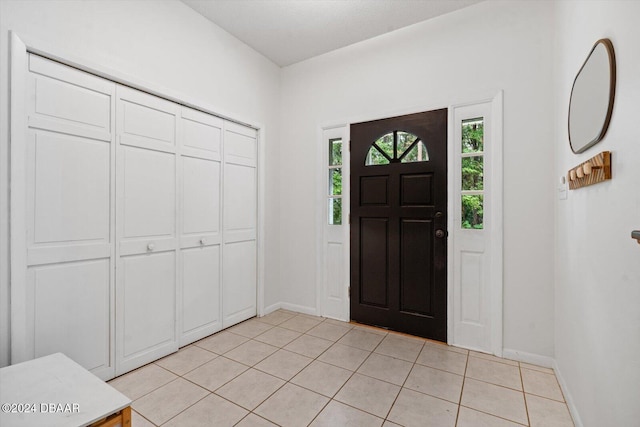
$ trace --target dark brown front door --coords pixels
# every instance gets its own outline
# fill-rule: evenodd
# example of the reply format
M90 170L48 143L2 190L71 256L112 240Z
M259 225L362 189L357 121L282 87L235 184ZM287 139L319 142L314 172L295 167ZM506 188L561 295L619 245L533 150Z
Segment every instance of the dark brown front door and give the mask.
M447 307L447 109L443 109L351 125L351 320L446 342Z

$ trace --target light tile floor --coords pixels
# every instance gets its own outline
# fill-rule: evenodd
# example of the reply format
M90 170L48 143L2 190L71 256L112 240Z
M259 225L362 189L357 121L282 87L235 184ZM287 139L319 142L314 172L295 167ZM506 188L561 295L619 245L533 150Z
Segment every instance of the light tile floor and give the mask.
M332 426L384 426L457 427L510 426L554 427L574 426L553 370L453 347L427 340L374 328L279 310L262 318L252 319L183 348L178 352L113 380L109 383L132 399L133 427L161 426Z

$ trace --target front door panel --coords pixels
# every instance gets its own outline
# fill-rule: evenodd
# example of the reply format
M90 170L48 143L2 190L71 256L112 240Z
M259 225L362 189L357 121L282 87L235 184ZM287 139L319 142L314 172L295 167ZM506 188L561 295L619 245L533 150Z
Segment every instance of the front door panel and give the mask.
M447 151L447 109L433 111L351 125L351 318L359 322L380 326L429 338L446 341L447 279L446 275L447 233Z

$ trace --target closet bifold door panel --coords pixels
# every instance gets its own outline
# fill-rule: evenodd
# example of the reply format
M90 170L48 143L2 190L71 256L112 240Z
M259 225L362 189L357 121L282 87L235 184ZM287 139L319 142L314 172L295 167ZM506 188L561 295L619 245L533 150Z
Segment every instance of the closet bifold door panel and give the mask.
M142 92L118 85L116 95L116 129L117 135L116 160L116 236L118 244L116 248L117 269L116 290L116 376L178 350L177 317L178 263L177 214L177 179L176 162L179 105Z
M59 352L63 353L105 381L154 361L211 334L257 315L257 199L258 131L30 53L24 59L24 73L11 82L12 102L11 171L11 364Z
M225 120L224 145L223 214L223 327L227 327L256 315L257 275L257 152L257 131Z
M61 351L103 380L114 376L113 312L114 304L114 162L115 84L111 82L30 53L28 57L27 84L27 115L26 146L12 145L12 150L24 150L26 177L26 207L12 207L12 215L24 211L26 226L25 282L12 282L12 286L25 288L18 293L25 299L12 299L13 320L24 334L12 334L12 364Z
M182 134L179 146L179 155L180 199L181 223L180 232L181 286L179 294L179 305L181 314L179 344L184 346L219 331L222 327L221 314L221 168L222 136L223 119L185 107L181 107L180 127Z

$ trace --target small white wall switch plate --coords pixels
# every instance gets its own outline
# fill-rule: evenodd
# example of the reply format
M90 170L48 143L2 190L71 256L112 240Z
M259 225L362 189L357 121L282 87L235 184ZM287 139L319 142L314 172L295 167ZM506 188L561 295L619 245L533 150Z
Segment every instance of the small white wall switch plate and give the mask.
M567 198L567 184L565 175L560 177L560 182L558 188L558 199L561 200L566 200Z

